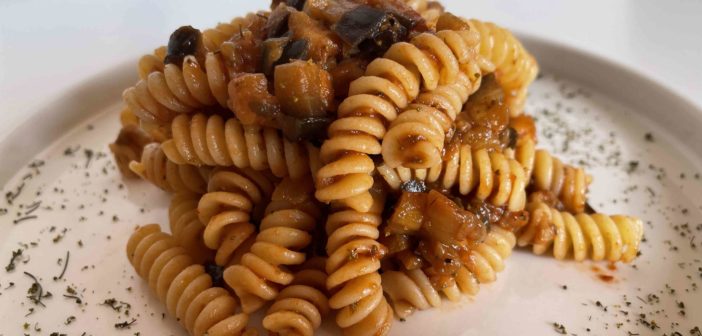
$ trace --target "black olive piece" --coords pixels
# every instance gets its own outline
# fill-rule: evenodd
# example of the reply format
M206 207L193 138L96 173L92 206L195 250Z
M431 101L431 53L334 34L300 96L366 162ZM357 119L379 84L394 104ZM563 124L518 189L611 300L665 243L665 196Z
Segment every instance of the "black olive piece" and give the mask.
M400 187L402 191L409 192L426 192L428 189L425 182L421 180L420 180L413 179L406 182L403 182Z
M164 60L164 64L174 64L178 66L181 66L185 56L190 55L195 55L201 42L201 34L199 30L194 28L191 26L182 26L174 31L170 36L167 48L167 54Z
M282 56L275 62L274 67L276 65L288 63L292 60L307 60L309 52L309 41L302 39L298 40L295 40L285 46Z
M285 136L288 140L297 142L304 140L308 140L310 141L324 139L326 136L326 131L329 124L331 123L332 119L328 117L318 117L296 118L285 115L280 115L279 124Z
M267 38L279 37L285 34L288 30L288 19L293 9L284 4L279 4L271 13L268 18L266 22L265 29L267 33Z
M213 286L218 287L223 287L225 284L223 276L224 267L211 263L206 263L205 266L204 264L206 273L210 275L212 279Z
M286 3L289 6L294 8L298 10L303 10L306 0L287 0Z

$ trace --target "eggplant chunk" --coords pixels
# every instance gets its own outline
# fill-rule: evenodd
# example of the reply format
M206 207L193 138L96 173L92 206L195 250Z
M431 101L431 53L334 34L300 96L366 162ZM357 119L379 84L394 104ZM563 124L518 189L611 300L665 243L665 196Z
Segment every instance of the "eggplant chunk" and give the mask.
M275 93L284 114L297 118L325 117L333 102L334 95L332 83L330 74L315 63L302 61L295 61L293 62L276 66L274 73L274 83Z
M401 24L394 14L375 8L369 6L361 5L345 13L334 27L334 31L340 36L342 40L352 48L370 54L380 54L389 48L393 43L405 40L408 36L409 30Z
M288 21L289 15L295 10L283 3L281 3L272 11L265 25L266 35L269 38L273 38L283 36L287 32L288 28Z
M303 12L292 12L288 20L288 25L293 40L305 40L309 45L308 50L310 59L326 68L331 68L336 61L336 56L341 52L340 42L333 32Z
M275 96L268 93L268 83L266 77L262 74L241 74L236 77L229 83L228 90L230 97L229 106L241 123L245 125L251 125L268 126L277 127L276 119L280 112L280 106Z

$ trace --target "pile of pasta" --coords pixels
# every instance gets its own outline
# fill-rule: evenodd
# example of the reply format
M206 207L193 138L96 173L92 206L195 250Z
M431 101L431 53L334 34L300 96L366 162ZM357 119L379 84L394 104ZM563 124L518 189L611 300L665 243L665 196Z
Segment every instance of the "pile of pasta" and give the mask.
M166 45L138 60L139 82L125 90L120 133L110 147L124 177L139 177L171 194L167 234L156 223L138 227L127 243L128 260L168 309L191 335L255 334L248 316L263 310L262 327L276 335L312 335L325 318L333 318L345 335L387 335L395 318L405 318L413 312L439 306L443 297L453 301L476 294L480 286L494 281L515 246L530 247L535 254L552 253L556 259L630 261L636 257L643 232L641 221L633 217L595 214L585 197L592 178L580 168L566 164L537 147L535 120L523 112L528 87L538 73L537 61L509 31L489 22L464 19L445 11L438 2L419 0L274 0L270 10L246 15L203 32L187 25L174 31Z

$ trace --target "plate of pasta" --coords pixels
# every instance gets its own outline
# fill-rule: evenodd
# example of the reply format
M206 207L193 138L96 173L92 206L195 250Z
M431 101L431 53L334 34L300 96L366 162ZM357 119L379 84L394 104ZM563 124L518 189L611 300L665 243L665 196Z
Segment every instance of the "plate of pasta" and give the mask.
M180 26L153 52L102 74L35 116L0 144L0 155L8 161L0 170L5 198L0 205L0 256L8 260L0 279L0 335L384 335L625 334L702 335L702 147L702 111L669 90L619 64L532 36L517 35L500 25L446 10L439 2L420 0L276 0L256 13L231 13L235 18L209 29ZM26 133L44 135L27 141Z

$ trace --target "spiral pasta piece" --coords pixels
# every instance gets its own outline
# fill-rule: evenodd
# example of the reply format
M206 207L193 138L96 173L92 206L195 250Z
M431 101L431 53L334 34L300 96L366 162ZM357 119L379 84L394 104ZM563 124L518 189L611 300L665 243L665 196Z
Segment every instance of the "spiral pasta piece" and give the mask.
M392 122L382 141L382 153L385 164L393 168L400 167L419 169L429 168L440 163L444 148L445 134L453 128L453 123L469 96L479 88L481 80L481 76L468 75L463 71L458 74L456 83L449 85L441 86L434 90L420 94L415 101ZM474 69L472 74L480 74L479 69Z
M204 243L202 239L202 235L205 227L203 223L199 221L197 210L199 200L201 195L188 192L178 192L172 198L169 207L169 222L170 230L176 243L184 248L197 264L202 264L213 259L214 251L208 248Z
M326 282L327 276L324 270L325 259L319 257L308 260L301 270L296 273L292 283L280 292L275 301L268 310L263 320L263 327L272 333L283 336L291 335L312 336L315 330L320 327L323 318L330 312L326 291Z
M325 164L319 171L316 181L317 187L316 197L322 202L341 201L347 206L355 210L365 212L372 206L373 201L368 191L373 183L371 175L375 167L369 155L381 154L380 140L386 135L386 122L392 122L397 116L397 110L403 110L419 96L420 89L431 91L442 85L454 84L457 80L461 64L469 63L474 35L471 31L447 31L435 34L423 33L413 38L410 43L400 42L393 44L383 56L372 61L366 69L365 75L353 81L349 88L349 95L340 105L337 112L337 118L328 129L329 138L323 143L320 153L321 159Z
M207 183L207 179L210 173L210 169L206 167L198 167L173 163L164 154L161 144L156 143L152 143L145 146L142 152L140 161L131 161L128 168L137 175L164 190L170 192L180 192L187 191L202 194L206 192Z
M266 210L267 214L258 226L260 231L249 251L242 256L239 264L229 266L224 272L224 278L227 283L241 300L243 311L248 314L257 310L267 302L275 299L278 295L280 287L289 285L293 280L294 276L286 267L303 264L307 258L304 250L312 241L311 233L314 229L319 219L320 211L315 203L311 178L294 181L287 179L283 180L276 188L273 195L282 194L296 194L295 198L281 199L272 198L274 207Z
M384 192L374 189L372 195L372 208L367 212L361 212L346 208L340 209L329 215L326 224L328 239L326 249L329 256L326 266L327 277L327 287L333 294L329 300L330 308L338 310L335 321L343 330L345 335L383 335L387 333L392 322L392 310L383 295L381 277L378 273L382 257L387 249L376 241L379 236L378 226L383 222L381 215L385 201Z
M275 176L280 177L290 176L295 179L311 174L315 174L319 166L319 151L309 142L292 142L285 138L280 131L274 128L249 125L243 125L235 118L224 119L217 115L208 116L200 112L191 116L187 115L179 115L173 121L171 126L173 138L163 143L163 149L166 155L170 160L179 164L219 166L234 166L240 168L246 168L250 167L258 171L270 169Z
M438 306L442 303L440 294L444 294L451 301L459 301L463 294L472 296L477 294L480 284L487 284L495 281L498 272L502 271L505 267L504 260L509 257L516 243L516 237L512 232L498 227L492 227L485 240L472 249L466 263L458 270L453 279L443 288L435 288L426 273L422 269L391 271L384 271L382 275L383 288L393 304L394 312L401 318L405 318L410 315L416 310L423 310Z
M440 292L433 287L430 280L421 269L413 269L415 270L385 271L381 274L383 289L392 303L394 311L398 318L405 318L412 314L415 310L425 310L434 307L438 307L441 303L441 299Z
M494 71L498 82L506 93L505 100L510 107L512 115L520 115L523 111L523 106L526 99L526 88L537 76L539 69L535 59L512 34L510 31L493 23L472 19L468 21L480 32L480 54L493 63L495 67Z
M487 200L494 205L501 206L506 205L509 211L520 211L524 209L526 202L526 194L525 189L527 181L524 171L520 163L499 152L483 149L472 151L470 145L462 144L456 149L450 149L440 164L428 169L391 168L384 164L380 165L377 169L392 190L399 190L403 184L412 180L419 180L428 183L435 183L446 189L457 187L459 194L466 195L473 192L479 200Z
M198 213L200 221L205 224L203 239L206 246L211 249L216 250L215 263L221 266L238 263L241 257L254 242L256 228L251 222L251 218L255 213L255 206L260 206L266 203L273 189L273 185L269 178L262 173L248 169L237 171L221 170L213 173L208 183L208 192L203 195L198 204Z
M602 260L630 262L637 256L639 247L643 234L643 225L640 219L621 215L608 216L603 214L588 214L580 213L574 215L568 212L562 212L548 206L540 201L529 205L530 211L530 218L529 222L519 235L519 246L533 245L532 251L536 254L542 254L552 247L554 257L560 260L565 259L572 250L573 260L580 261L590 259L596 261Z
M252 72L256 70L240 64L240 60L258 56L258 49L253 47L245 51L229 39L235 34L239 34L241 40L256 40L266 20L265 16L250 14L232 24L221 24L216 28L202 32L202 41L206 54L200 59L193 55L186 56L181 64L168 64L156 66L159 56L147 55L140 61L139 70L141 78L134 86L126 89L122 95L123 99L134 113L142 120L158 124L168 124L178 113L191 113L203 107L218 105L227 108L228 84L235 74L241 72Z
M566 210L575 214L584 212L586 208L587 194L588 185L591 183L591 176L586 173L583 168L565 164L543 149L535 149L534 142L529 139L525 139L522 144L518 145L515 153L515 157L525 168L527 172L527 180L534 179L531 185L535 191L548 191L552 193L560 200Z
M137 273L148 282L149 286L166 306L169 313L176 318L185 329L193 336L222 336L241 335L245 330L248 320L248 314L236 314L237 302L225 289L213 286L212 278L206 272L202 265L195 264L184 248L179 246L171 236L162 232L157 224L151 224L140 227L132 234L127 245L127 256Z

